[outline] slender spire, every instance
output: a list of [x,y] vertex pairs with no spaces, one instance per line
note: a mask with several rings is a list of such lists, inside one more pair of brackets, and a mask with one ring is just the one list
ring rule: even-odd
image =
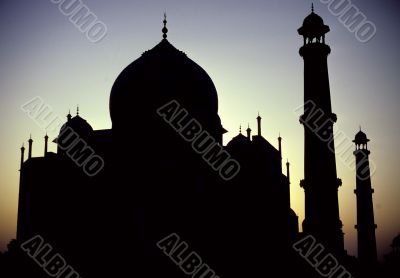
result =
[[246,131],[247,133],[247,137],[249,141],[251,138],[251,130],[249,125],[248,123],[248,127]]
[[286,169],[287,173],[286,174],[288,182],[288,189],[287,187],[288,193],[288,203],[289,207],[291,206],[290,191],[290,186],[291,182],[290,177],[290,164],[288,160],[288,158],[286,164]]
[[239,133],[242,134],[242,129],[240,124],[239,131]]
[[21,171],[22,167],[24,160],[24,152],[25,150],[24,143],[22,143],[21,152],[21,158],[20,165],[20,169]]
[[67,115],[67,120],[70,121],[72,117],[70,112],[70,108],[69,111]]
[[311,12],[314,13],[314,6],[312,2],[311,8]]
[[32,156],[32,145],[33,141],[30,133],[30,139],[28,141],[29,145],[28,152],[28,158],[29,160]]
[[77,105],[77,110],[76,115],[79,115],[79,105]]
[[47,134],[47,131],[46,134],[44,138],[45,140],[45,145],[44,154],[46,157],[46,155],[48,151],[48,138],[49,138]]
[[262,119],[259,114],[258,112],[257,123],[258,121],[258,136],[261,136],[261,119]]
[[278,146],[278,148],[281,160],[281,167],[282,165],[282,136],[281,138],[280,134],[279,132],[278,143],[279,148]]
[[164,18],[163,22],[164,26],[162,30],[163,35],[163,39],[167,39],[167,36],[168,30],[166,26],[167,22],[167,16],[165,12],[164,14]]

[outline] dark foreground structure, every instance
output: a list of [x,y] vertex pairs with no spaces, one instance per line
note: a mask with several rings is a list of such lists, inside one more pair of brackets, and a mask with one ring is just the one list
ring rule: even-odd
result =
[[[257,132],[254,136],[249,126],[244,136],[242,131],[225,146],[222,145],[224,130],[218,112],[218,98],[214,84],[206,72],[167,40],[166,19],[164,24],[162,41],[124,69],[114,83],[110,97],[111,130],[94,130],[78,113],[73,117],[69,114],[55,142],[58,146],[57,153],[47,152],[48,136],[45,137],[45,152],[43,157],[32,157],[33,140],[29,141],[28,160],[23,159],[25,148],[21,149],[21,170],[17,239],[10,244],[9,254],[2,257],[4,277],[126,277],[196,277],[201,278],[224,277],[266,277],[278,272],[283,277],[320,277],[320,273],[357,276],[368,264],[370,273],[376,270],[376,249],[370,178],[357,180],[357,196],[359,244],[359,257],[367,262],[364,266],[357,259],[347,256],[343,242],[342,224],[339,216],[338,189],[342,182],[337,178],[332,126],[337,119],[331,108],[327,61],[330,48],[325,42],[325,34],[330,30],[313,10],[298,31],[305,38],[299,54],[304,58],[304,115],[299,119],[305,129],[305,176],[301,184],[305,191],[305,203],[306,215],[303,224],[303,233],[299,233],[297,216],[290,206],[290,193],[289,162],[283,175],[281,137],[276,148],[261,135],[261,117],[257,116]],[[358,134],[355,140],[357,164],[366,168],[369,152],[366,148],[366,135]],[[329,258],[334,258],[336,265],[328,265]]]

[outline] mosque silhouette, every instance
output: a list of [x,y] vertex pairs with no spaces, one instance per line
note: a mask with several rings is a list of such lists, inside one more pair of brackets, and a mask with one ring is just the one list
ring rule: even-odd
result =
[[[367,266],[368,271],[372,271],[377,259],[371,183],[369,175],[367,137],[361,130],[355,137],[357,166],[357,223],[359,252],[358,259],[347,255],[344,246],[342,224],[339,215],[338,189],[342,182],[337,178],[333,136],[333,125],[337,118],[331,107],[327,59],[331,49],[324,41],[329,28],[313,10],[297,32],[305,39],[299,53],[304,58],[304,114],[299,118],[305,129],[304,179],[300,182],[305,192],[305,219],[300,233],[297,214],[290,208],[290,164],[282,165],[282,138],[278,137],[278,149],[263,137],[261,130],[262,118],[257,116],[257,129],[255,133],[248,127],[244,136],[241,131],[224,147],[222,142],[225,131],[218,114],[218,98],[216,88],[206,71],[167,41],[166,17],[161,42],[125,68],[114,82],[110,97],[111,129],[95,130],[78,113],[74,116],[68,114],[66,122],[54,142],[58,145],[57,153],[47,151],[48,138],[46,134],[44,157],[32,157],[33,140],[29,140],[28,160],[24,158],[25,148],[21,148],[20,188],[18,214],[17,241],[20,245],[38,235],[52,247],[34,260],[21,250],[19,265],[24,266],[15,268],[16,277],[48,277],[48,273],[37,264],[44,266],[54,252],[60,253],[70,267],[57,277],[148,277],[265,277],[277,273],[283,276],[320,277],[320,273],[293,248],[293,244],[311,235],[344,266],[343,271],[338,270],[336,278],[347,271],[355,276]],[[189,119],[195,119],[197,124],[209,136],[197,140],[197,149],[178,132],[194,122]],[[195,251],[206,267],[196,273],[185,273],[179,265],[190,251]],[[170,235],[175,235],[188,244],[169,257],[160,246],[160,242]],[[222,166],[227,155],[240,166],[235,176],[224,177],[217,168]],[[165,106],[172,101],[184,109],[179,113],[171,107]],[[165,123],[167,117],[176,123]],[[94,154],[102,160],[93,161]],[[316,121],[316,110],[321,112]],[[315,106],[308,110],[310,102]]]

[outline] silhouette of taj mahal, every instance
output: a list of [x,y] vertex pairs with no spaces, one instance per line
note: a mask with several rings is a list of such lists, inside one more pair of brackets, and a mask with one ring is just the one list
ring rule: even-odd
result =
[[[156,243],[174,232],[189,244],[188,250],[195,250],[214,271],[190,277],[266,277],[273,273],[302,277],[321,277],[293,248],[293,244],[308,235],[312,235],[349,270],[357,271],[357,265],[373,265],[377,258],[371,181],[368,172],[362,171],[368,164],[367,136],[361,131],[355,136],[357,167],[356,197],[357,203],[358,259],[348,256],[345,250],[339,210],[338,190],[342,182],[337,177],[333,137],[333,125],[338,117],[332,112],[327,61],[331,49],[324,40],[329,28],[313,9],[297,32],[305,39],[299,53],[304,60],[304,113],[299,120],[303,124],[305,141],[304,176],[301,185],[305,193],[305,218],[300,233],[297,214],[290,208],[290,170],[288,161],[283,170],[282,159],[282,137],[278,137],[278,149],[263,137],[261,130],[262,118],[258,115],[256,134],[248,127],[244,136],[241,131],[226,146],[222,146],[224,130],[218,112],[218,98],[216,88],[205,70],[172,45],[167,39],[166,18],[161,42],[125,68],[115,81],[110,96],[111,129],[95,130],[78,113],[74,116],[68,114],[66,122],[55,141],[58,146],[57,153],[47,151],[48,138],[46,134],[44,157],[32,157],[33,140],[29,140],[28,159],[24,159],[24,148],[21,149],[21,164],[17,240],[23,242],[38,234],[54,247],[82,277],[121,277],[128,274],[132,277],[188,277],[185,273],[164,254]],[[180,104],[208,133],[222,149],[210,154],[206,160],[155,112],[173,99]],[[85,144],[70,146],[73,138],[65,133],[66,128],[73,130],[104,162],[104,167],[95,175],[89,175],[80,167],[91,153],[85,149]],[[223,150],[240,164],[240,170],[234,178],[225,180],[209,164],[218,164]],[[30,277],[47,277],[46,273],[32,263],[24,269],[29,269]],[[179,254],[175,254],[177,260],[184,258],[184,250]],[[189,123],[182,117],[181,128]],[[202,142],[205,151],[211,142]],[[314,113],[317,109],[320,113],[316,122]],[[311,102],[313,109],[308,109]]]

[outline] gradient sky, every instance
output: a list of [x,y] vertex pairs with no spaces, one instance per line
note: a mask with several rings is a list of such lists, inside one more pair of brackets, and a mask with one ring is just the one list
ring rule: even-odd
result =
[[[291,161],[292,187],[292,207],[299,216],[301,222],[304,218],[304,194],[298,183],[303,177],[303,127],[299,124],[296,110],[303,102],[303,59],[297,54],[303,40],[296,32],[310,11],[311,0],[220,0],[161,0],[157,1],[141,0],[82,0],[108,28],[107,36],[98,43],[91,43],[50,0],[23,1],[19,0],[4,1],[0,2],[0,30],[2,38],[0,56],[0,143],[0,250],[11,238],[15,238],[18,197],[20,147],[31,135],[34,140],[33,156],[43,156],[45,130],[22,111],[20,106],[38,95],[52,108],[54,114],[64,118],[70,108],[73,112],[79,103],[80,113],[95,129],[111,128],[108,107],[109,93],[118,74],[130,63],[161,40],[162,16],[165,10],[168,15],[168,40],[204,68],[214,81],[219,95],[219,111],[224,127],[229,130],[224,139],[225,143],[238,133],[240,124],[245,127],[249,123],[255,131],[257,111],[263,118],[262,133],[276,147],[279,131],[283,139],[283,156]],[[351,1],[377,26],[377,35],[367,43],[360,43],[319,0],[314,0],[315,10],[332,29],[327,35],[327,42],[333,50],[328,59],[333,110],[339,116],[335,129],[352,140],[360,124],[370,139],[371,159],[376,166],[376,171],[372,178],[379,254],[387,253],[392,239],[400,232],[399,202],[400,192],[400,153],[398,146],[400,141],[399,116],[400,92],[400,55],[399,48],[400,4],[399,0],[355,0]],[[356,255],[356,248],[355,175],[354,171],[347,166],[346,158],[353,159],[351,147],[346,153],[337,157],[338,176],[344,180],[339,192],[340,212],[344,227],[346,247],[350,254]],[[50,130],[49,135],[53,139],[58,133]],[[52,143],[49,151],[56,151]],[[132,109],[141,104],[132,103]]]

